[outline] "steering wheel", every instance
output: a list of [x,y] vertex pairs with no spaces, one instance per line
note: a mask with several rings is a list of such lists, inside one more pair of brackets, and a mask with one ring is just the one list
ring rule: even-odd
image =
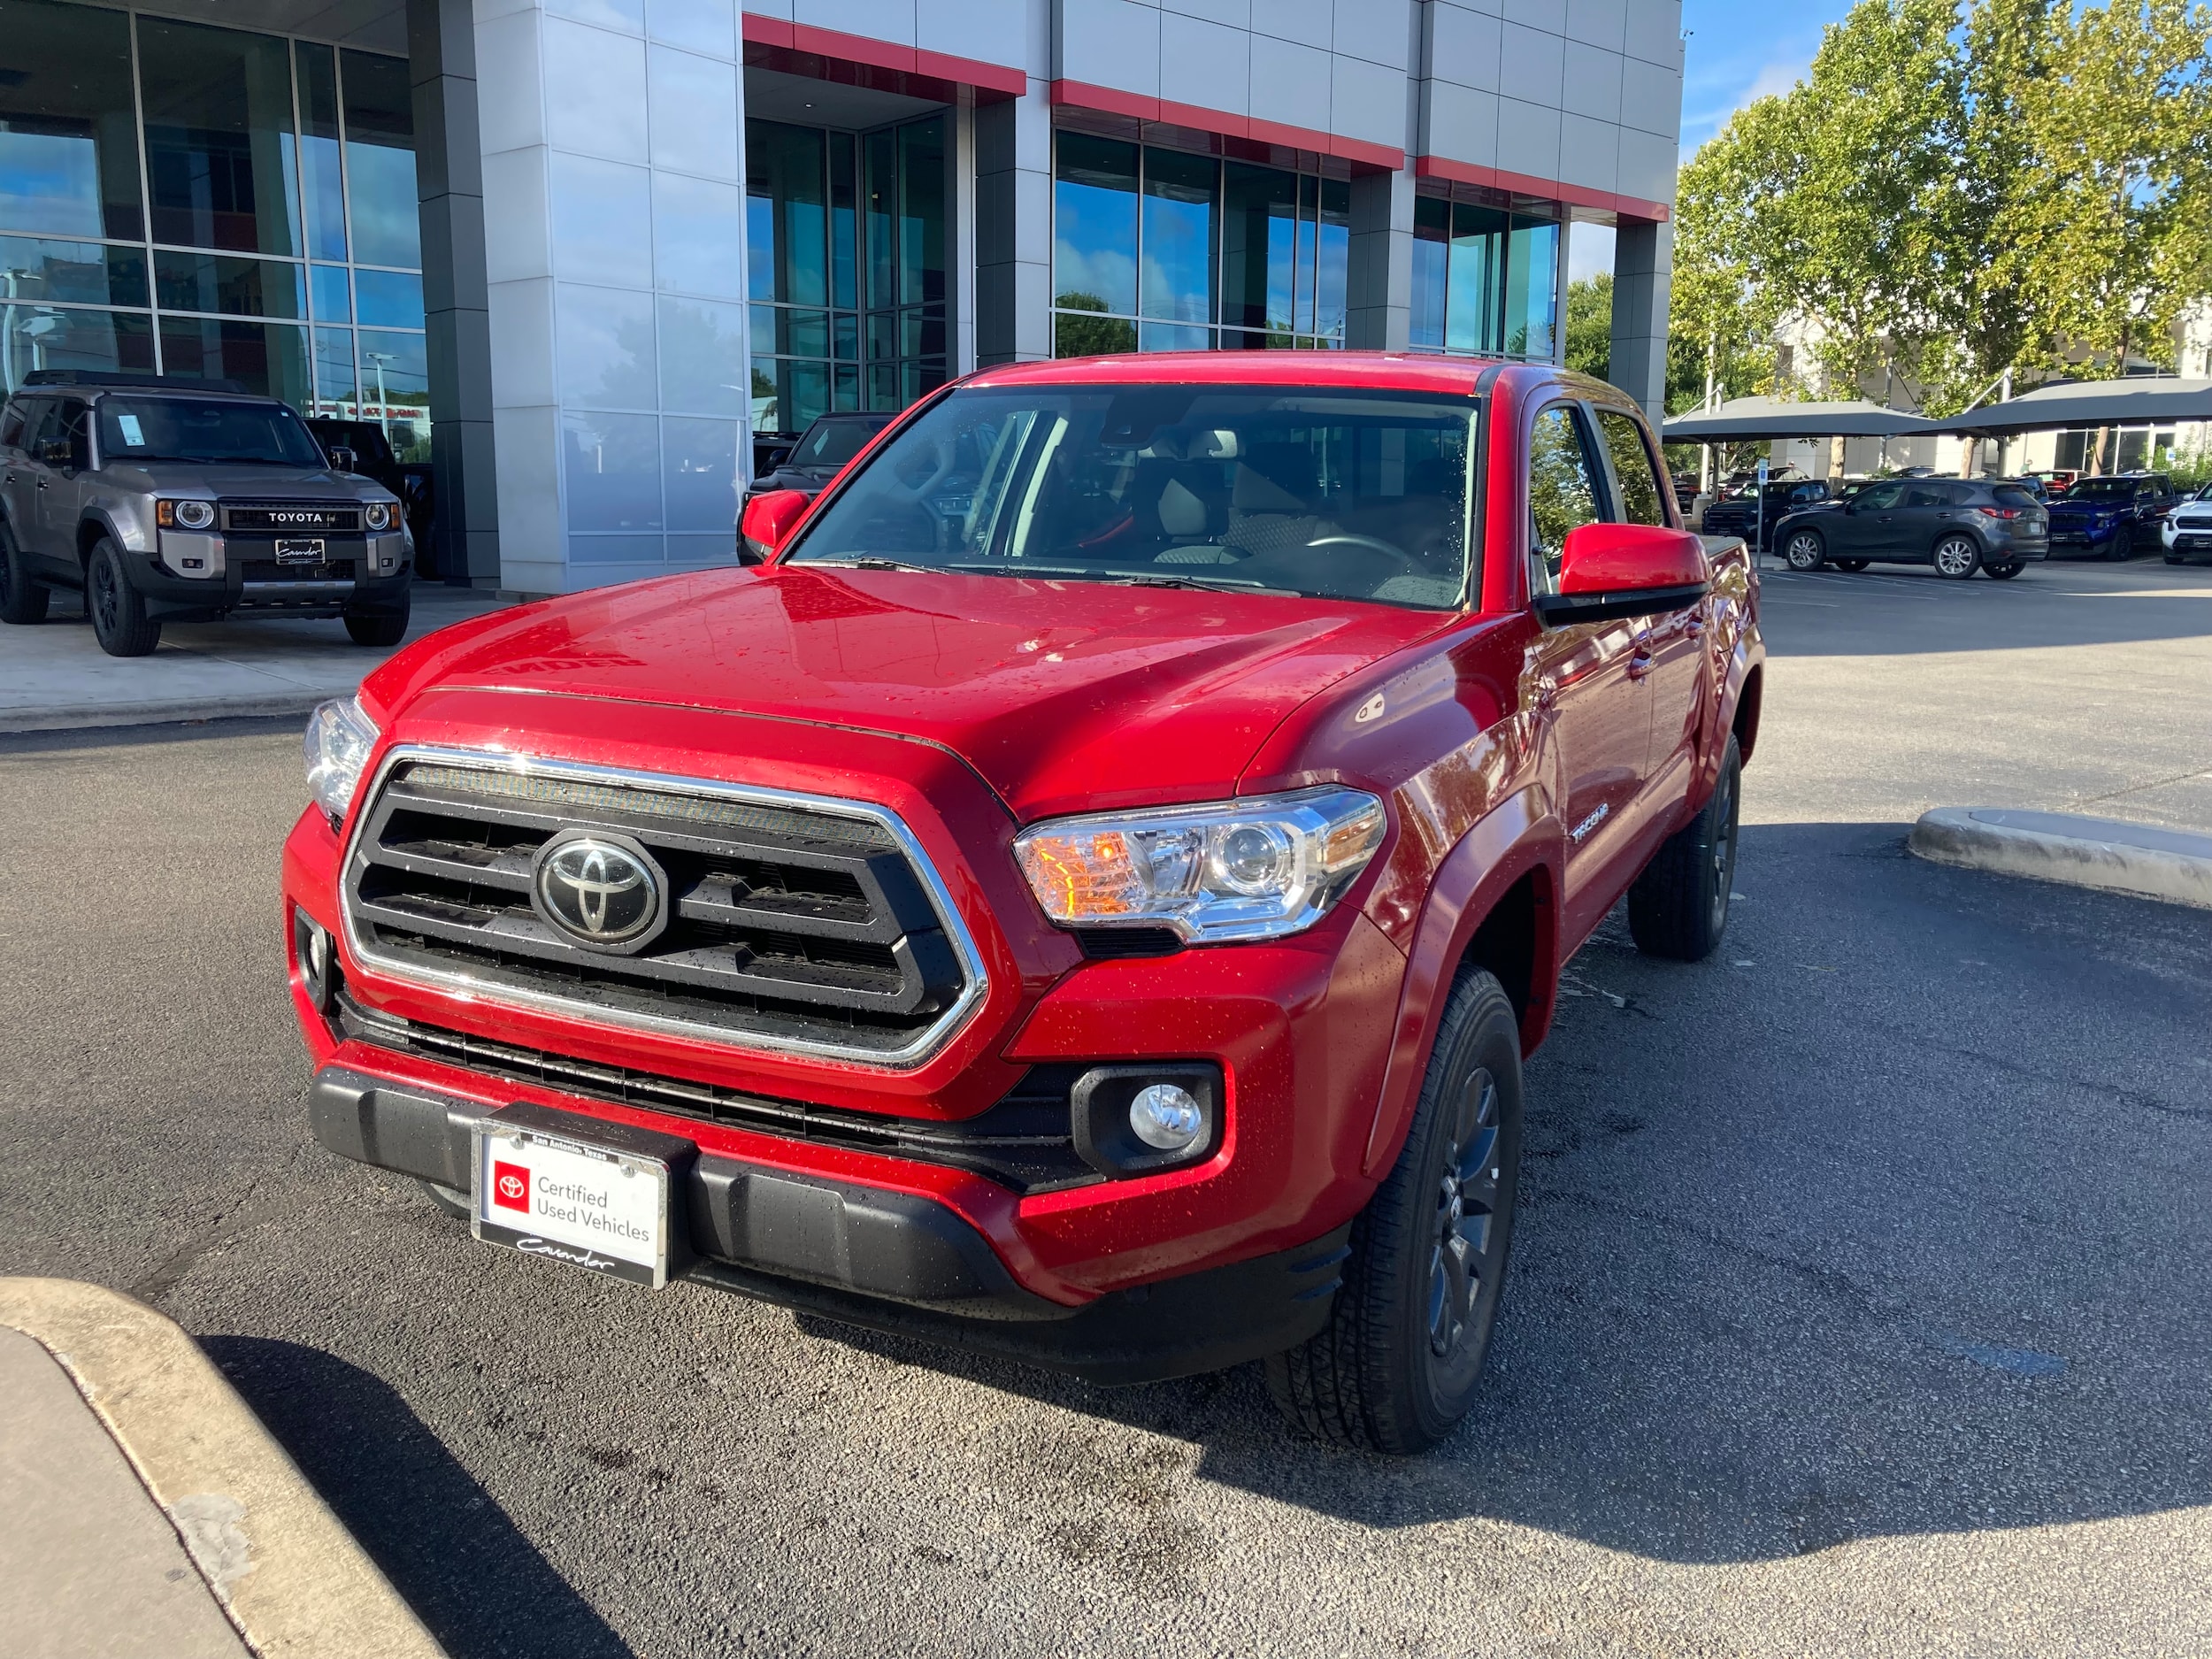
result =
[[907,489],[917,501],[926,498],[934,491],[952,472],[956,461],[956,446],[951,438],[939,438],[934,445],[937,465],[920,485],[911,484],[902,476],[894,472],[890,475],[902,488]]
[[1421,568],[1421,561],[1394,545],[1371,536],[1350,533],[1339,533],[1320,537],[1303,545],[1308,550],[1336,545],[1356,546],[1381,554],[1394,560],[1408,571]]

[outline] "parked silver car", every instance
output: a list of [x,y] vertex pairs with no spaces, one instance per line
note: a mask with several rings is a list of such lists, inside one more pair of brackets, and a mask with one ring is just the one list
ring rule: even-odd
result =
[[142,656],[156,648],[164,619],[201,620],[243,613],[342,618],[357,643],[396,646],[408,627],[413,553],[399,501],[375,481],[336,470],[296,412],[276,399],[148,376],[50,371],[31,373],[0,411],[0,620],[17,625],[42,621],[51,588],[81,589],[98,642],[111,656]]

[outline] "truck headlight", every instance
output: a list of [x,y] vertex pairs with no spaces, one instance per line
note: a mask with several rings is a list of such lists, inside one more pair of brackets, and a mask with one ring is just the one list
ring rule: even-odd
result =
[[321,703],[311,715],[304,739],[305,770],[311,795],[334,824],[343,819],[379,733],[363,711],[357,698],[349,697]]
[[394,522],[395,510],[389,503],[370,503],[365,510],[364,521],[368,530],[378,532],[388,530]]
[[1313,925],[1368,864],[1385,836],[1382,802],[1366,792],[1333,786],[1212,804],[1048,820],[1022,832],[1013,843],[1018,862],[1047,915],[1057,925],[1085,927],[1166,926],[1192,944],[1281,938]]
[[215,523],[215,505],[204,500],[187,499],[177,500],[163,499],[156,503],[156,522],[159,528],[180,528],[196,531],[206,530]]

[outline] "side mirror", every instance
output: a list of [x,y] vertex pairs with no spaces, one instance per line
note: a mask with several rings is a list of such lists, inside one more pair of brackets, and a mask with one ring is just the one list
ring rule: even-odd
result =
[[1711,565],[1698,536],[1664,526],[1600,523],[1586,525],[1570,533],[1563,546],[1558,593],[1536,596],[1532,607],[1547,627],[1612,620],[1679,608],[1701,598],[1711,588]]
[[349,447],[342,445],[333,445],[326,451],[330,465],[334,470],[347,473],[356,473],[358,468],[358,458],[355,450]]
[[65,438],[45,441],[37,447],[36,459],[46,465],[68,466],[72,457],[72,447],[69,441]]
[[812,503],[807,494],[795,490],[777,490],[756,496],[747,503],[741,517],[739,557],[741,563],[759,565],[773,557],[782,549]]

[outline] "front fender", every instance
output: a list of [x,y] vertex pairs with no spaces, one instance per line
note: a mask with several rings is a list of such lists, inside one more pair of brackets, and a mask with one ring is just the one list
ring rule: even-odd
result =
[[1387,1064],[1367,1147],[1363,1171],[1376,1178],[1394,1162],[1405,1138],[1454,975],[1481,924],[1517,882],[1534,873],[1536,897],[1529,995],[1522,1020],[1522,1052],[1532,1054],[1547,1033],[1555,1002],[1565,834],[1543,788],[1532,784],[1502,801],[1472,826],[1440,863],[1411,941]]

